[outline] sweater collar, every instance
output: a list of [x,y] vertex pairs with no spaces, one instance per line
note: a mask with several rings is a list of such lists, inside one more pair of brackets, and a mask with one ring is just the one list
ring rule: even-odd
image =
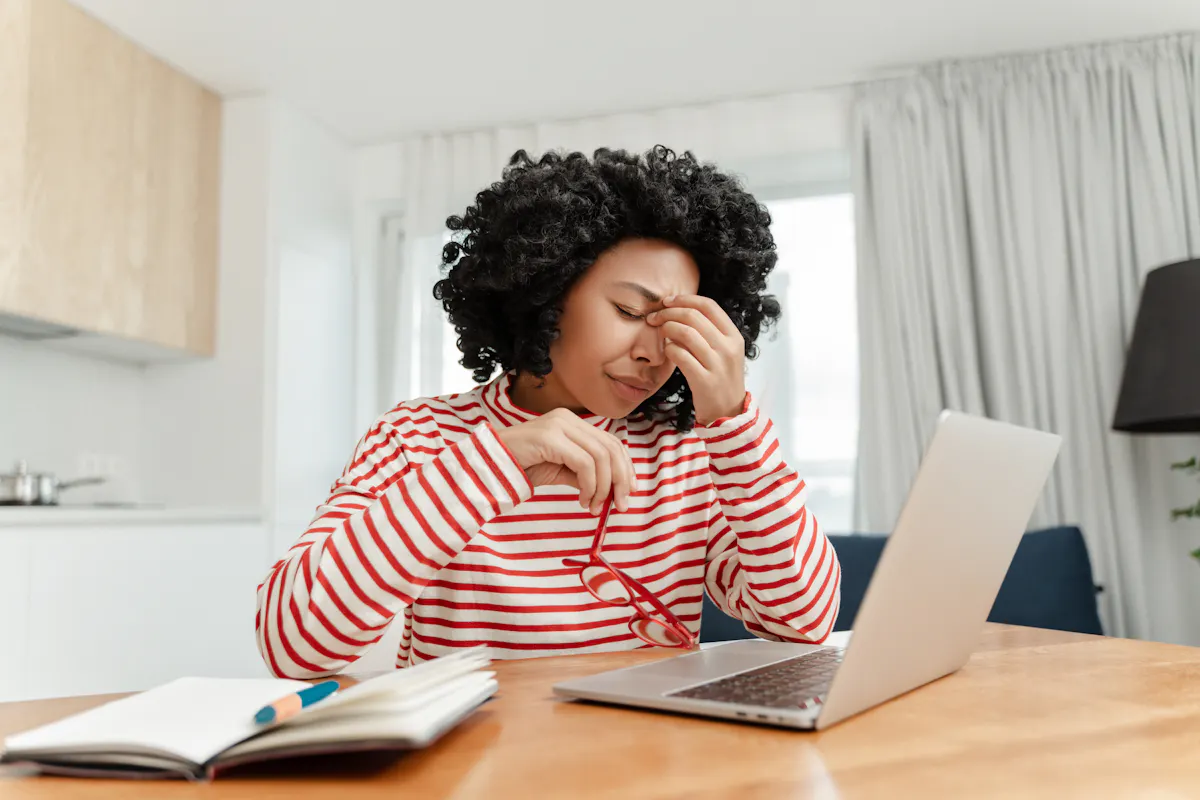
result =
[[[506,427],[536,419],[540,414],[520,407],[512,399],[509,393],[515,377],[514,372],[506,371],[483,387],[481,400],[485,408],[499,425]],[[578,414],[580,419],[596,427],[611,433],[616,426],[616,420],[591,413]]]

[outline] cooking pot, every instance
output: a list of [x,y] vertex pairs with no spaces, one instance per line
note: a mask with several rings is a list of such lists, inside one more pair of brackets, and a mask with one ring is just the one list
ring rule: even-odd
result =
[[61,490],[78,486],[104,482],[104,477],[90,477],[64,481],[59,479],[52,473],[29,473],[25,461],[17,461],[14,473],[0,474],[0,505],[57,505],[59,501],[59,494]]

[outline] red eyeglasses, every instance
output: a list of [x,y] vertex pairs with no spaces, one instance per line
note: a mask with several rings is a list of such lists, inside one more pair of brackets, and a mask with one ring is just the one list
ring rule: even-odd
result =
[[[641,584],[612,565],[601,553],[606,532],[606,525],[612,503],[611,494],[602,509],[588,562],[564,558],[564,565],[580,568],[580,577],[585,587],[597,600],[615,606],[632,606],[636,612],[629,623],[629,630],[643,641],[655,646],[693,649],[696,645],[695,637],[670,610]],[[643,602],[649,605],[658,616],[653,615]]]

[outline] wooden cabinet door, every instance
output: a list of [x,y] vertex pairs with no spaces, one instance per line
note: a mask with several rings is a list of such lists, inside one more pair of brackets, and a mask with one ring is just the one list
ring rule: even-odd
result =
[[133,288],[139,296],[131,301],[139,311],[136,338],[204,354],[212,354],[215,340],[218,187],[219,179],[220,101],[215,95],[152,56],[139,51],[134,57],[132,94],[134,98],[129,203],[129,254],[131,270],[141,276]]
[[130,286],[142,280],[130,267],[128,225],[132,132],[131,83],[134,47],[74,7],[60,0],[32,2],[25,168],[25,255],[5,301],[10,311],[99,333],[131,335]]
[[15,227],[22,241],[16,261],[0,262],[0,311],[203,355],[212,355],[215,340],[220,101],[215,95],[63,0],[31,0],[28,6],[27,91],[23,96],[25,123],[20,141],[24,154],[19,173],[24,192],[10,203],[0,196],[0,233]]

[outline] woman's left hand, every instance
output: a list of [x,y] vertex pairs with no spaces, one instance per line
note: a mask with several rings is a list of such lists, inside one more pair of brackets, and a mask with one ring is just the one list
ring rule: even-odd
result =
[[698,425],[708,425],[720,418],[736,416],[742,412],[746,393],[744,372],[745,344],[742,334],[722,308],[713,299],[697,295],[678,295],[664,299],[664,308],[647,315],[647,323],[658,328],[664,340],[664,353],[682,372],[691,390]]

